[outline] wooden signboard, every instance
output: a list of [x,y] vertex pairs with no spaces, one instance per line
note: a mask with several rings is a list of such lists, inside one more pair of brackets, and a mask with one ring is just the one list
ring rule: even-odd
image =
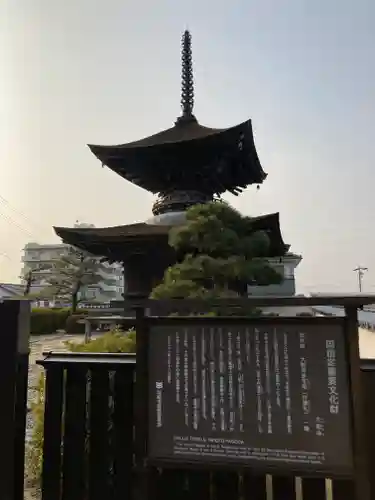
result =
[[216,321],[196,322],[152,326],[149,336],[148,363],[149,398],[148,457],[151,463],[195,464],[200,466],[229,465],[244,467],[274,468],[323,475],[351,475],[354,469],[352,423],[352,407],[349,372],[349,361],[344,318],[323,320],[283,321],[274,319],[236,323],[228,320],[222,324]]

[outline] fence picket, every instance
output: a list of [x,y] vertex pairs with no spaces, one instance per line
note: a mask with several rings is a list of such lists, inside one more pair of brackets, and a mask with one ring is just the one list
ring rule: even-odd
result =
[[272,482],[273,500],[296,500],[296,494],[295,477],[289,476],[272,476]]
[[86,488],[86,469],[85,465],[86,457],[85,449],[86,431],[86,396],[87,372],[85,367],[79,366],[71,366],[67,373],[66,379],[64,431],[63,442],[63,469],[62,492],[62,500],[81,500],[85,498]]
[[246,471],[243,476],[242,483],[242,496],[244,500],[267,500],[267,476],[265,475],[255,474],[249,471]]
[[44,424],[43,459],[42,482],[42,500],[55,500],[60,498],[61,484],[61,465],[62,457],[61,450],[62,428],[63,396],[64,398],[63,387],[64,370],[62,365],[57,365],[53,366],[49,366],[46,371],[45,396]]
[[25,444],[26,422],[27,404],[28,382],[28,377],[29,355],[19,355],[17,363],[15,413],[15,417],[14,421],[15,425],[14,460],[14,500],[23,500],[24,496],[24,480],[25,458]]
[[165,468],[167,469],[162,469],[157,482],[154,486],[156,487],[156,492],[150,492],[153,498],[155,495],[156,500],[189,500],[188,495],[186,476],[186,471],[179,469],[173,469]]
[[193,500],[209,500],[211,495],[211,476],[209,471],[189,471],[188,477],[189,497]]
[[317,500],[315,499],[324,500],[326,497],[326,483],[325,479],[313,478],[302,478],[302,490],[303,500]]
[[355,485],[354,481],[348,480],[332,480],[332,500],[362,500],[356,498]]
[[229,498],[237,499],[239,496],[239,474],[236,472],[228,472],[224,470],[222,471],[213,473],[212,477],[213,485],[213,500],[226,500]]
[[110,489],[110,465],[109,442],[109,383],[108,370],[104,367],[97,366],[91,370],[90,376],[89,415],[88,457],[89,464],[88,473],[88,495],[89,500],[101,500],[104,498],[108,498]]
[[114,389],[113,393],[114,403],[112,441],[113,463],[113,500],[121,500],[131,498],[133,485],[133,432],[134,428],[133,415],[133,379],[134,371],[132,366],[117,366],[114,376]]

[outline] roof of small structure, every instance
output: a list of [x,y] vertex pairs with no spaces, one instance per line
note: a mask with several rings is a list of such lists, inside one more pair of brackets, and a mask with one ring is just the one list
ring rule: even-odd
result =
[[199,189],[203,192],[213,194],[223,194],[226,190],[236,195],[249,185],[262,183],[267,175],[262,168],[255,148],[251,120],[246,121],[238,125],[225,128],[211,128],[200,125],[193,113],[194,95],[190,33],[186,31],[183,36],[182,61],[182,96],[181,100],[182,114],[173,127],[137,141],[113,146],[88,145],[92,152],[103,164],[125,179],[151,192],[156,193],[182,189],[189,190]]
[[[158,243],[164,250],[168,246],[168,238],[169,232],[173,226],[141,223],[103,228],[69,228],[55,227],[55,232],[67,243],[87,251],[93,254],[105,257],[115,260],[122,260],[131,254],[139,251],[146,250],[147,246],[156,253]],[[267,233],[270,239],[270,246],[269,257],[282,256],[288,251],[289,246],[284,243],[280,229],[279,218],[279,213],[274,213],[252,218],[251,232],[263,230]]]

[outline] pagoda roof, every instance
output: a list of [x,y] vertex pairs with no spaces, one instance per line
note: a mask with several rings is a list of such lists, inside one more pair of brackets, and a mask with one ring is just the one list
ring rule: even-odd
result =
[[203,138],[228,130],[228,128],[211,128],[200,125],[196,119],[193,118],[186,121],[176,122],[174,126],[165,130],[139,140],[115,146],[110,146],[88,145],[95,155],[98,147],[101,150],[123,149],[130,148],[148,147],[170,143],[180,142]]
[[194,119],[187,122],[177,122],[175,126],[159,133],[131,143],[113,146],[89,145],[90,149],[101,162],[123,178],[153,193],[165,192],[176,189],[195,190],[216,194],[221,194],[228,191],[236,195],[252,183],[261,184],[267,175],[262,168],[255,147],[251,119],[233,127],[217,129],[202,126]]
[[89,144],[89,148],[101,163],[125,179],[153,193],[165,193],[177,190],[197,191],[211,195],[220,195],[226,191],[236,195],[249,185],[262,183],[267,175],[262,168],[255,148],[251,120],[226,128],[212,128],[200,125],[193,113],[194,101],[194,92],[191,45],[191,34],[186,30],[182,39],[182,77],[181,100],[182,114],[172,127],[139,140],[123,144],[113,145],[97,145]]
[[[105,257],[111,260],[116,260],[120,261],[126,259],[130,254],[137,253],[142,253],[148,249],[153,252],[157,250],[157,246],[164,251],[170,248],[168,242],[169,231],[176,226],[141,223],[134,224],[101,228],[72,228],[54,227],[56,234],[61,237],[64,242],[91,253],[95,255]],[[252,232],[262,230],[266,232],[270,239],[270,257],[285,255],[289,248],[284,242],[281,234],[279,222],[279,213],[274,213],[252,218]]]

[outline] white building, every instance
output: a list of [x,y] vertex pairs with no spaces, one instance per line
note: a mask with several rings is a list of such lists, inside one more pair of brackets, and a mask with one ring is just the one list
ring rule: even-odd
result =
[[[302,260],[302,256],[289,252],[284,257],[275,257],[268,259],[270,264],[283,278],[282,283],[265,286],[248,286],[248,296],[294,296],[296,293],[295,274],[295,270]],[[274,314],[280,316],[293,316],[303,314],[313,315],[313,311],[311,307],[270,307],[268,308],[263,308],[263,311],[269,314]]]
[[[62,243],[52,244],[41,244],[30,242],[24,248],[24,252],[22,258],[23,266],[21,275],[25,277],[31,269],[33,278],[33,287],[47,285],[47,278],[51,273],[50,266],[51,262],[58,259],[63,255],[69,252],[70,246]],[[123,268],[121,264],[117,263],[111,264],[104,262],[102,272],[103,280],[96,285],[89,286],[81,290],[80,301],[96,302],[105,303],[111,300],[121,300],[124,291],[123,272]],[[88,227],[82,224],[81,226]]]
[[248,286],[248,294],[251,296],[292,296],[296,294],[295,277],[295,270],[301,261],[302,256],[289,252],[284,257],[275,257],[268,259],[269,263],[283,278],[282,282],[279,284],[264,286]]

